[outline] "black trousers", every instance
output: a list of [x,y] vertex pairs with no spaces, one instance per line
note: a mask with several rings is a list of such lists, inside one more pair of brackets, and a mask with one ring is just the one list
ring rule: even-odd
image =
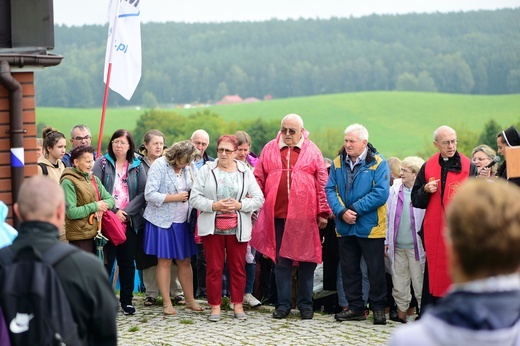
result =
[[120,294],[120,301],[122,305],[132,305],[135,275],[135,258],[136,232],[128,225],[126,229],[126,234],[127,240],[123,243],[117,246],[109,242],[104,246],[105,259],[107,262],[106,267],[109,277],[113,269],[116,258],[119,268]]
[[340,263],[341,267],[344,291],[349,304],[350,310],[357,311],[364,311],[364,303],[362,295],[362,274],[360,266],[361,256],[365,258],[370,286],[368,301],[370,305],[370,309],[374,311],[384,310],[386,305],[386,283],[384,259],[384,238],[371,239],[352,236],[338,238]]

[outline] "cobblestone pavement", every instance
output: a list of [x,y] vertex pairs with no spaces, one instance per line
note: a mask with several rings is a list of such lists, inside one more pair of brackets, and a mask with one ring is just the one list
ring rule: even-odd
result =
[[278,320],[271,317],[272,307],[260,307],[256,309],[245,309],[249,317],[247,321],[239,321],[234,318],[232,311],[222,311],[222,319],[218,322],[210,322],[206,319],[209,314],[209,308],[204,300],[198,302],[205,308],[204,312],[194,312],[181,306],[175,306],[178,314],[174,316],[167,316],[163,315],[161,306],[144,307],[140,299],[133,301],[138,311],[132,316],[126,316],[120,311],[117,319],[119,345],[154,345],[158,346],[175,345],[329,345],[385,345],[390,335],[398,323],[388,321],[386,326],[374,326],[371,315],[366,321],[346,322],[336,322],[332,314],[323,314],[316,313],[313,320],[301,320],[297,310],[293,310],[289,318]]

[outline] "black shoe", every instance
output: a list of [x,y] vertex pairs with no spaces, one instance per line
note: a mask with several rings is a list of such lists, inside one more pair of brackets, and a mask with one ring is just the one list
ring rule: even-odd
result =
[[147,297],[146,298],[144,302],[144,306],[148,306],[148,307],[152,306],[156,304],[156,298],[149,296]]
[[373,312],[374,314],[374,320],[373,324],[376,325],[386,325],[386,321],[385,312],[384,310],[378,310]]
[[314,315],[313,309],[311,308],[302,308],[301,310],[300,308],[300,313],[301,319],[312,319]]
[[124,312],[124,315],[131,315],[135,314],[136,310],[134,306],[131,305],[121,304],[121,306]]
[[273,313],[273,318],[277,319],[281,319],[285,318],[290,314],[290,310],[288,310],[276,309]]
[[399,321],[400,319],[398,315],[398,312],[394,310],[391,310],[389,314],[389,319],[393,321]]
[[334,318],[338,321],[361,321],[366,320],[366,317],[364,311],[360,311],[346,310],[348,311],[343,311],[334,315]]

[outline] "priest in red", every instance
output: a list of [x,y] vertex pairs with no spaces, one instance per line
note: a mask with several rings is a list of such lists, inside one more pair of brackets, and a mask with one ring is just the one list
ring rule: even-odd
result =
[[412,191],[411,196],[413,206],[417,208],[426,209],[424,220],[420,233],[423,240],[426,253],[426,264],[424,276],[423,292],[421,308],[431,304],[435,304],[440,297],[444,296],[451,283],[445,249],[444,231],[445,227],[445,211],[460,187],[468,177],[474,177],[478,171],[470,159],[457,151],[457,135],[454,129],[447,126],[441,126],[434,133],[434,139],[433,143],[439,152],[432,156],[428,161],[424,163],[417,175]]

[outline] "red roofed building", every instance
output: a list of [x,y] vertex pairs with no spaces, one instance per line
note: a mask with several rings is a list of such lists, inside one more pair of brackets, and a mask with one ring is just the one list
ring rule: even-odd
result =
[[238,103],[242,103],[243,101],[243,99],[238,95],[225,95],[220,101],[215,104],[217,105],[221,105]]

